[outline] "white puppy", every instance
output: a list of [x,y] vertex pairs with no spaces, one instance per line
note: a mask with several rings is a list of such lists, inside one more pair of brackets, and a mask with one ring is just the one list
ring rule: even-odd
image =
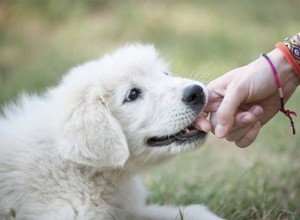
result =
[[0,118],[0,219],[44,220],[95,219],[138,219],[180,219],[180,211],[185,219],[220,219],[200,204],[183,207],[145,205],[146,192],[136,175],[140,171],[183,152],[193,150],[203,143],[206,133],[193,128],[192,123],[207,102],[207,91],[201,83],[178,77],[171,76],[169,68],[152,46],[136,44],[126,46],[101,59],[89,62],[74,68],[66,75],[58,86],[51,88],[42,96],[23,95],[17,104],[5,106],[4,116]]

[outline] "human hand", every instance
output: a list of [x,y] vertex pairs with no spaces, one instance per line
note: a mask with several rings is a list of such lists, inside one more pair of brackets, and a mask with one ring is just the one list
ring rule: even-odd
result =
[[[226,139],[231,142],[235,142],[236,145],[240,147],[245,147],[250,145],[256,138],[260,130],[261,126],[259,119],[263,112],[262,108],[259,106],[254,106],[248,111],[239,112],[235,115],[234,124],[229,132],[226,136]],[[216,113],[211,113],[211,121],[209,122],[206,118],[208,115],[208,113],[201,113],[198,117],[194,124],[194,128],[208,132],[212,130],[212,127],[215,127],[216,123],[216,117],[213,115]]]
[[[259,58],[250,64],[233,70],[227,73],[213,81],[207,86],[210,93],[208,104],[205,110],[210,113],[210,118],[212,130],[218,137],[225,138],[230,141],[234,141],[239,146],[244,147],[250,145],[255,139],[262,125],[266,123],[279,111],[280,105],[278,91],[270,67],[264,58]],[[268,55],[278,71],[282,86],[285,100],[288,100],[299,84],[300,81],[290,65],[279,50],[277,48],[268,54]],[[196,121],[200,129],[202,122],[201,117]],[[252,119],[245,122],[241,119],[246,118]]]

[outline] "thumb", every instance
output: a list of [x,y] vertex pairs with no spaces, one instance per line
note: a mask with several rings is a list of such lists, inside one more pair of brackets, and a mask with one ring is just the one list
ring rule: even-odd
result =
[[226,136],[232,127],[234,123],[235,117],[235,115],[239,106],[240,106],[244,99],[244,94],[243,89],[239,89],[235,86],[229,86],[221,103],[216,113],[216,120],[215,135],[220,138],[222,138]]

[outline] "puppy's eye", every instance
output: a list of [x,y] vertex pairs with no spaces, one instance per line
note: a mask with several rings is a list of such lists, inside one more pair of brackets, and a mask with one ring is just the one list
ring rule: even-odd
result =
[[125,98],[124,103],[126,102],[130,102],[135,100],[140,96],[141,92],[139,89],[135,88],[134,88],[130,90],[127,94]]

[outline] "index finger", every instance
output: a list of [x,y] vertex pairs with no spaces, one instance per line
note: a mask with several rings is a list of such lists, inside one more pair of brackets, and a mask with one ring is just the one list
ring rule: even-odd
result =
[[217,137],[222,138],[226,136],[232,127],[234,123],[235,117],[235,115],[239,106],[240,106],[244,99],[244,91],[235,86],[229,86],[225,94],[224,98],[219,107],[216,113],[216,123],[215,134]]

